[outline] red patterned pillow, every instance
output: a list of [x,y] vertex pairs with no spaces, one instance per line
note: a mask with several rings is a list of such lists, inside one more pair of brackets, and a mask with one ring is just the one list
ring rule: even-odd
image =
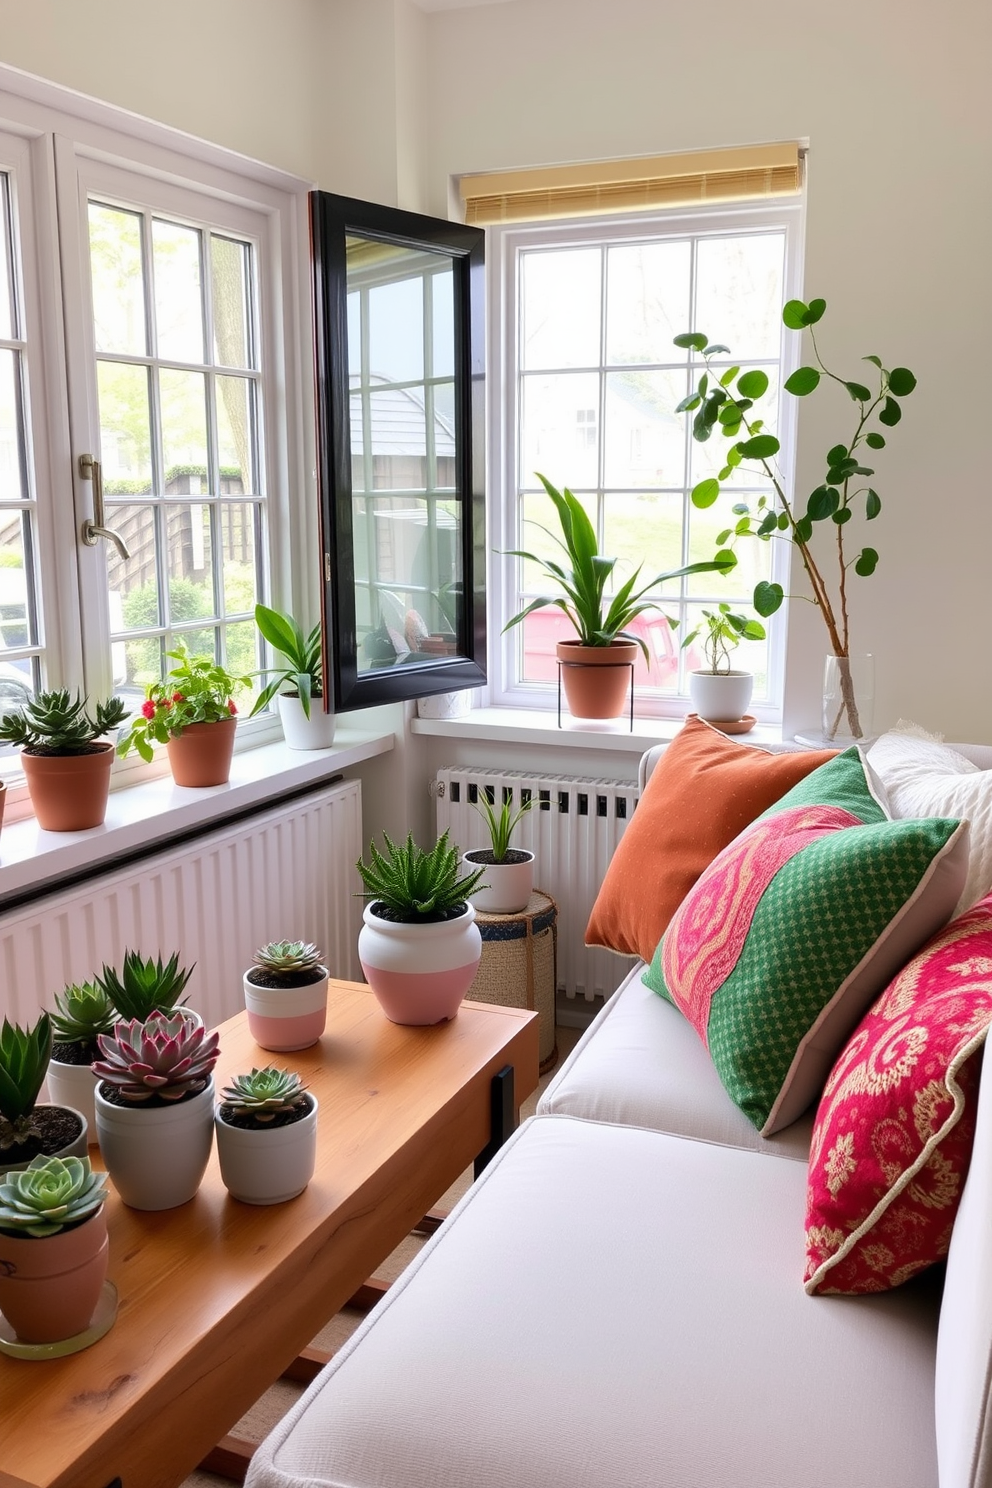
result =
[[992,894],[940,931],[903,969],[864,1017],[835,1065],[824,1090],[814,1126],[807,1193],[805,1290],[809,1293],[870,1293],[895,1287],[946,1255],[971,1152],[980,1060],[973,1057],[983,1046],[992,1016]]

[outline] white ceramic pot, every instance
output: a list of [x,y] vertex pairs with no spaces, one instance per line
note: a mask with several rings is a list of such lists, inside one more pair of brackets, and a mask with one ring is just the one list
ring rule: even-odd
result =
[[98,1082],[95,1097],[97,1133],[107,1170],[124,1204],[140,1210],[163,1210],[179,1206],[193,1197],[199,1187],[209,1158],[213,1137],[214,1085],[212,1076],[204,1090],[191,1099],[157,1108],[144,1105],[119,1106],[104,1099]]
[[87,1121],[89,1142],[96,1143],[95,1091],[96,1079],[90,1064],[79,1065],[65,1064],[51,1058],[46,1077],[49,1096],[52,1104],[71,1107],[82,1113]]
[[310,1047],[321,1038],[326,1022],[328,971],[323,967],[320,980],[298,987],[270,988],[256,985],[249,980],[249,974],[245,973],[243,979],[244,996],[249,1030],[259,1047],[274,1052],[290,1052]]
[[215,1123],[219,1162],[223,1181],[231,1196],[243,1202],[258,1205],[268,1205],[287,1201],[303,1191],[313,1174],[316,1154],[316,1129],[318,1105],[316,1098],[309,1092],[312,1108],[307,1116],[293,1123],[279,1127],[251,1129],[232,1126],[223,1120],[219,1105],[215,1115]]
[[[86,1157],[88,1149],[88,1141],[93,1137],[87,1125],[86,1114],[67,1101],[58,1100],[45,1103],[38,1102],[35,1109],[40,1110],[46,1105],[58,1106],[71,1111],[81,1119],[81,1130],[76,1138],[52,1155],[63,1159],[69,1156]],[[0,1152],[0,1177],[7,1172],[25,1169],[32,1159],[16,1160],[12,1155],[14,1148],[7,1153]]]
[[451,920],[416,924],[388,921],[374,915],[372,903],[365,908],[358,946],[359,958],[367,980],[387,1017],[397,1024],[419,1026],[430,1025],[453,1018],[474,979],[482,951],[481,935],[475,922],[475,909],[468,903],[460,916]]
[[486,850],[474,850],[464,854],[463,863],[470,872],[480,867],[485,871],[482,885],[469,898],[477,911],[489,914],[512,914],[526,909],[533,891],[533,872],[534,854],[521,848],[510,851],[524,854],[526,862],[495,864],[478,861],[478,854]]
[[737,721],[744,717],[751,698],[753,687],[753,674],[741,671],[718,673],[703,671],[692,671],[689,675],[689,689],[693,707],[700,718],[710,722]]
[[286,744],[295,750],[312,750],[332,747],[336,725],[336,714],[323,712],[322,698],[311,698],[309,720],[298,696],[278,694],[277,704]]

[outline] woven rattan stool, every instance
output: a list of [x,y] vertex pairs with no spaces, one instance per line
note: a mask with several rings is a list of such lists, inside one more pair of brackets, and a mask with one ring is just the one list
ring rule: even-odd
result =
[[557,1061],[555,1010],[557,958],[557,904],[548,894],[534,890],[525,910],[513,914],[477,913],[476,920],[482,939],[482,956],[476,978],[466,995],[469,999],[538,1011],[540,1073],[548,1072]]

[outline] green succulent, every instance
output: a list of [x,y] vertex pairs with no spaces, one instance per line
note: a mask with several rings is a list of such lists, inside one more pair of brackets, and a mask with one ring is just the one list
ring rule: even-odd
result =
[[38,1156],[25,1169],[8,1171],[0,1182],[0,1231],[20,1236],[46,1238],[88,1219],[98,1211],[106,1199],[106,1174],[93,1174],[89,1159],[71,1156],[64,1159]]
[[484,870],[480,869],[458,880],[459,855],[457,849],[448,845],[448,834],[446,830],[428,853],[420,849],[409,833],[404,845],[399,847],[383,832],[388,857],[380,853],[373,842],[370,847],[370,866],[360,859],[356,865],[365,886],[364,897],[381,903],[403,921],[413,922],[433,918],[462,905],[484,876]]
[[254,963],[274,977],[296,978],[299,973],[321,969],[321,951],[314,944],[299,940],[270,942],[254,952]]
[[137,951],[125,951],[121,973],[105,965],[96,982],[124,1020],[144,1022],[153,1012],[169,1013],[179,1006],[179,998],[195,966],[179,968],[177,952],[164,965],[161,957],[144,959]]
[[49,1014],[44,1011],[32,1028],[23,1028],[5,1019],[0,1027],[0,1152],[6,1152],[41,1134],[34,1121],[34,1107],[51,1058],[52,1026]]
[[533,797],[527,797],[514,812],[512,808],[512,798],[505,799],[498,813],[486,793],[481,792],[476,808],[486,824],[490,835],[494,860],[498,864],[504,862],[510,849],[510,842],[513,831],[523,816],[531,810],[533,805]]
[[36,754],[62,756],[87,753],[95,742],[127,717],[127,704],[115,697],[97,704],[94,719],[86,713],[86,700],[78,693],[73,697],[67,688],[42,692],[24,706],[23,712],[5,714],[0,720],[0,741],[18,746]]
[[298,1074],[268,1066],[262,1069],[253,1068],[249,1074],[236,1076],[221,1092],[221,1102],[225,1109],[238,1114],[252,1115],[260,1123],[269,1122],[277,1115],[292,1111],[300,1104],[306,1090]]
[[95,980],[78,984],[69,984],[59,993],[55,994],[56,1011],[51,1015],[53,1037],[56,1042],[85,1044],[94,1042],[99,1034],[110,1033],[119,1017],[105,990]]

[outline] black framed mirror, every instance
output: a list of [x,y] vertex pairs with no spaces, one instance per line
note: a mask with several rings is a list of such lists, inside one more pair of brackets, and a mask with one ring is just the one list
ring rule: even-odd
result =
[[318,477],[324,569],[323,606],[325,689],[337,712],[476,686],[485,681],[484,346],[484,236],[480,229],[316,191],[310,197],[314,292],[317,393]]

